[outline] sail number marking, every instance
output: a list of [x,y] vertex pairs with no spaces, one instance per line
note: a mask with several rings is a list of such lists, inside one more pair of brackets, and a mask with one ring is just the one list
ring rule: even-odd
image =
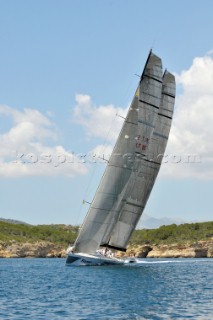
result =
[[146,150],[147,147],[149,142],[149,138],[148,138],[144,136],[138,135],[138,137],[137,135],[135,139],[136,141],[136,148],[139,149],[144,150],[142,151]]

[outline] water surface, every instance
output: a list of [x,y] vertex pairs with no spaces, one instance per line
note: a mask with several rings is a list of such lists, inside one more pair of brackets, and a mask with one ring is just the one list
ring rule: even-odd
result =
[[38,320],[47,319],[93,320],[98,319],[106,320],[111,319],[115,320],[168,319],[213,319],[213,259],[145,259],[139,266],[85,267],[65,267],[65,259],[0,259],[0,319],[17,319],[21,320],[28,319]]

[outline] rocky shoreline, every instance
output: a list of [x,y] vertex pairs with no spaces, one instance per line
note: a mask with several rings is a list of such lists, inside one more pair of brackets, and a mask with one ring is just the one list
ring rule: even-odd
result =
[[66,251],[63,246],[54,244],[54,243],[42,241],[43,242],[29,243],[18,243],[14,241],[10,241],[9,243],[0,243],[0,258],[54,258],[59,258],[66,257]]
[[138,257],[143,258],[213,258],[213,240],[208,241],[199,241],[195,243],[191,244],[177,244],[177,243],[166,245],[165,244],[159,245],[145,245],[130,247],[125,254],[125,255]]
[[[191,244],[183,243],[185,244],[178,244],[176,243],[167,245],[163,244],[159,245],[139,245],[129,246],[126,253],[121,252],[116,255],[119,257],[126,257],[132,256],[140,258],[213,258],[213,239],[207,241],[199,241],[195,243]],[[10,241],[9,243],[0,242],[0,258],[43,258],[66,258],[66,249],[64,246],[55,244],[50,242],[23,243],[19,243],[14,241]]]

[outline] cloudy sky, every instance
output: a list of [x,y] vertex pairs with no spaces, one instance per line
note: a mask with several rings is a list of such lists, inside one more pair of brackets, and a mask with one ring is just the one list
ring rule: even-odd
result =
[[156,1],[130,0],[90,0],[68,0],[6,1],[0,0],[0,199],[0,217],[16,219],[35,224],[56,223],[80,224],[87,211],[88,204],[82,205],[82,200],[91,201],[105,167],[105,161],[112,149],[138,82],[137,74],[141,74],[150,48],[162,58],[163,66],[176,75],[177,91],[174,119],[163,165],[145,211],[149,215],[159,218],[164,216],[192,221],[212,220],[213,158],[213,45],[212,33],[213,27],[213,2],[209,0],[172,0]]

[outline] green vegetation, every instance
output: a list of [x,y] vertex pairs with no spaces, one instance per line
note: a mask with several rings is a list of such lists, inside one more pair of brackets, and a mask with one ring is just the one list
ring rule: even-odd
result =
[[67,245],[75,240],[79,228],[77,227],[66,225],[42,225],[34,226],[23,224],[16,224],[0,221],[0,241],[4,242],[8,242],[12,240],[22,243],[27,242],[34,243],[38,241],[47,241],[59,244]]
[[202,223],[195,223],[178,225],[174,224],[166,226],[162,226],[158,229],[142,230],[135,230],[131,238],[130,242],[132,245],[137,244],[161,244],[182,243],[187,242],[192,243],[201,240],[209,240],[213,235],[213,222],[204,222]]
[[[17,224],[1,221],[0,222],[0,241],[7,243],[12,240],[22,243],[27,242],[34,243],[38,241],[47,241],[66,246],[75,241],[79,227],[67,225],[41,225],[35,226],[24,224]],[[134,231],[130,241],[130,245],[141,244],[161,244],[182,243],[187,242],[192,243],[201,240],[209,240],[213,235],[213,222],[206,222],[202,223],[183,224],[178,226],[174,224],[167,226],[163,226],[157,229],[138,230]]]

